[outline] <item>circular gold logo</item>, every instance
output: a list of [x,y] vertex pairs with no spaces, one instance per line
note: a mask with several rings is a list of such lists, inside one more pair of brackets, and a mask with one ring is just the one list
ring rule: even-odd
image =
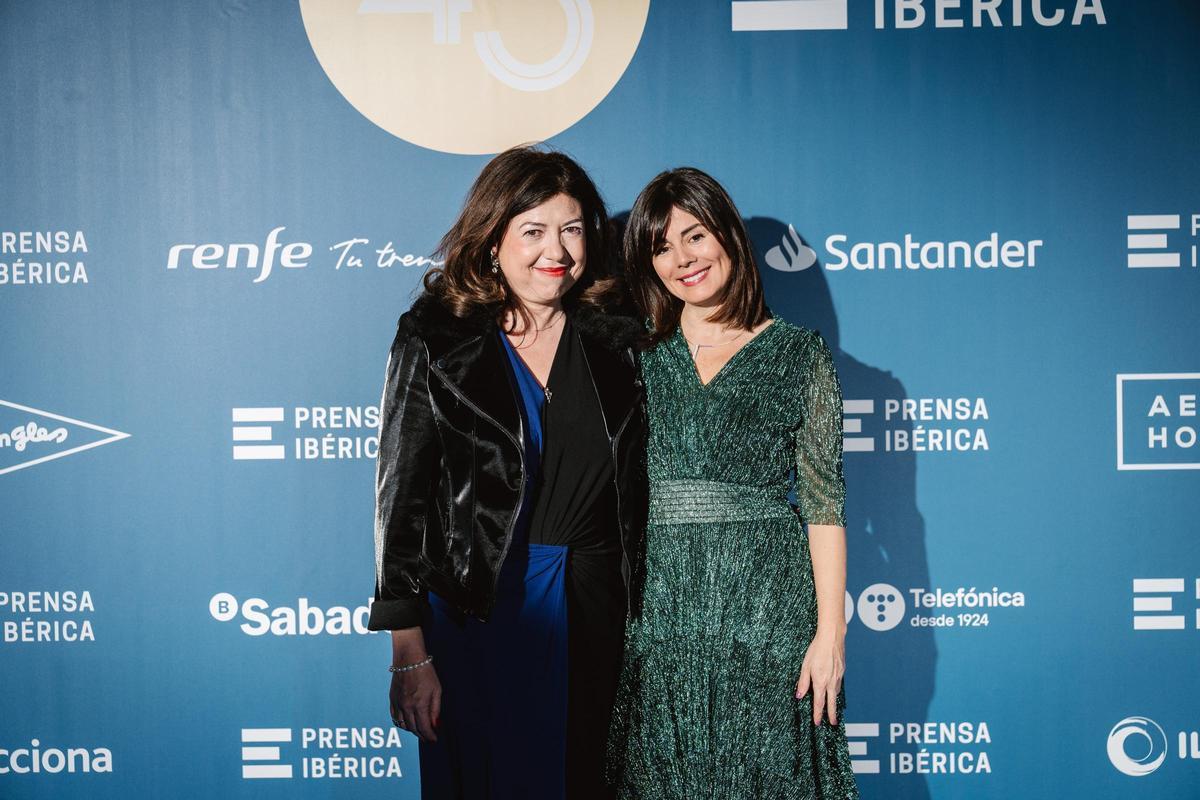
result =
[[650,0],[309,0],[299,0],[303,21],[316,57],[335,87],[358,111],[385,130],[412,143],[439,151],[463,154],[490,154],[519,143],[549,138],[580,120],[608,94],[627,68],[641,38]]

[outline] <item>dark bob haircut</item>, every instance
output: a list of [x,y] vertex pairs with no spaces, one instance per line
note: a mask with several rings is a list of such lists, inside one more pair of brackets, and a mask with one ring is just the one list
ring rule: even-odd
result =
[[563,193],[580,203],[585,234],[586,269],[564,298],[565,308],[581,303],[602,308],[613,299],[619,279],[613,275],[608,216],[599,192],[584,170],[567,155],[528,144],[507,149],[487,163],[472,186],[457,220],[443,237],[435,254],[444,262],[424,275],[424,288],[459,318],[483,313],[501,321],[507,312],[526,317],[517,297],[508,288],[501,272],[491,272],[491,251],[498,246],[512,218]]
[[769,318],[762,287],[751,244],[741,216],[729,195],[717,181],[697,168],[683,167],[660,173],[640,193],[630,213],[624,239],[626,280],[633,300],[649,319],[651,343],[658,343],[673,334],[679,323],[683,302],[668,291],[655,273],[652,263],[655,251],[663,244],[672,209],[677,207],[696,217],[721,245],[731,259],[731,274],[720,299],[720,306],[708,319],[731,327],[750,330]]

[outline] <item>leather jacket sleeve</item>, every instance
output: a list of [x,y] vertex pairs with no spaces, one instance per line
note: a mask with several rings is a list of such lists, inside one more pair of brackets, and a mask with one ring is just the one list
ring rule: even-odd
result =
[[389,354],[380,409],[380,426],[376,472],[375,536],[376,587],[368,623],[370,630],[395,630],[419,625],[426,596],[418,573],[418,559],[422,548],[427,508],[434,478],[438,473],[441,454],[428,388],[428,357],[425,344],[402,319]]

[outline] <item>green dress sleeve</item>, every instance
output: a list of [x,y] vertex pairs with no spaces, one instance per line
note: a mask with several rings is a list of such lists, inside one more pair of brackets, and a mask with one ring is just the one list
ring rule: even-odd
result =
[[841,389],[829,347],[818,332],[808,333],[808,339],[803,348],[800,394],[800,422],[795,434],[796,452],[796,495],[799,513],[805,524],[845,525],[844,505],[845,499],[845,485],[842,466],[843,407]]

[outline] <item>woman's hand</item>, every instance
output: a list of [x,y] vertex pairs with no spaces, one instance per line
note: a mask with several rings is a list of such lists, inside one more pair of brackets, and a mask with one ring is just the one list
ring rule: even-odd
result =
[[436,730],[439,724],[441,693],[441,686],[434,667],[431,663],[412,670],[392,673],[392,677],[389,695],[391,713],[393,720],[402,723],[402,727],[415,734],[423,741],[437,742]]
[[811,688],[813,695],[813,723],[818,726],[827,710],[829,724],[837,724],[837,700],[842,684],[845,668],[844,633],[823,631],[819,627],[816,635],[810,644],[803,660],[800,676],[797,685],[796,697],[801,699]]
[[[416,735],[423,741],[433,742],[437,740],[436,731],[439,723],[441,700],[441,684],[431,661],[423,666],[401,672],[393,672],[389,692],[390,715],[396,724]],[[392,631],[393,666],[405,666],[424,661],[427,657],[422,631],[419,627]]]

